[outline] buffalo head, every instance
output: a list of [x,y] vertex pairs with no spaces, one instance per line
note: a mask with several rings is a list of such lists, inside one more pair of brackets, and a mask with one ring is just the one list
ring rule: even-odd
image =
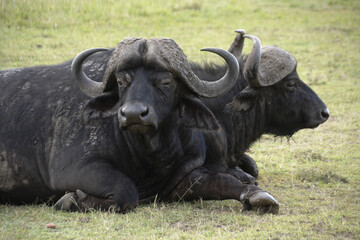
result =
[[138,133],[144,133],[150,130],[157,130],[161,124],[177,110],[181,118],[185,120],[186,125],[209,129],[217,128],[217,122],[211,111],[196,97],[199,95],[205,97],[214,97],[225,93],[235,84],[239,71],[237,60],[232,54],[222,49],[210,48],[202,50],[213,52],[224,58],[228,66],[228,72],[218,81],[210,82],[199,79],[193,72],[185,55],[179,46],[172,39],[153,39],[129,38],[120,42],[110,58],[102,82],[95,82],[85,75],[81,68],[82,63],[88,55],[104,49],[90,49],[79,54],[72,63],[72,71],[79,88],[86,94],[93,97],[89,102],[84,112],[87,117],[117,115],[120,127]]
[[[246,61],[243,71],[244,78],[248,82],[248,86],[238,94],[228,106],[235,111],[249,111],[256,103],[262,113],[261,116],[267,116],[266,120],[267,124],[266,128],[268,133],[272,133],[278,135],[292,135],[297,131],[304,128],[314,128],[323,123],[329,118],[329,112],[326,106],[313,90],[301,80],[296,71],[297,63],[294,57],[286,51],[278,47],[272,46],[261,47],[261,42],[257,37],[250,35],[244,35],[244,37],[249,38],[253,41],[254,45],[252,50]],[[242,50],[242,46],[238,49]]]

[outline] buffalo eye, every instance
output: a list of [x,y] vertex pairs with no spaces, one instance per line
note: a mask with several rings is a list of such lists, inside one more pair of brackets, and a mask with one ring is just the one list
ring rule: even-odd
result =
[[170,80],[172,79],[164,79],[160,81],[160,84],[164,86],[166,86],[170,85],[172,81]]
[[296,83],[295,81],[291,80],[290,81],[286,83],[286,89],[290,92],[295,92],[297,88]]
[[124,88],[131,84],[131,78],[130,74],[126,73],[117,73],[116,76],[117,82],[119,87],[123,87]]
[[159,80],[155,83],[155,87],[161,88],[162,87],[171,87],[169,86],[173,83],[173,79],[169,78],[163,78]]

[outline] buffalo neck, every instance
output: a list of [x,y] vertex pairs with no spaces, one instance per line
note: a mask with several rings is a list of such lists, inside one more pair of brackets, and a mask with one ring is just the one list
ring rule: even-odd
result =
[[161,125],[158,131],[147,134],[136,134],[126,130],[122,132],[131,158],[133,175],[132,173],[133,179],[138,188],[141,199],[148,200],[152,200],[156,194],[166,194],[165,190],[168,186],[172,186],[177,183],[173,178],[176,171],[184,163],[182,162],[184,154],[183,144],[180,138],[179,129],[178,125],[174,122],[169,122],[172,124]]
[[231,153],[239,154],[243,154],[247,150],[248,150],[252,143],[259,139],[263,134],[267,132],[267,123],[269,120],[269,116],[266,102],[264,98],[258,96],[254,105],[247,111],[243,111],[231,113],[232,123],[232,131],[227,131],[231,134],[228,137],[234,139],[231,141],[227,141],[230,143],[234,143],[234,145],[229,144],[229,148]]
[[133,133],[128,130],[123,131],[124,136],[133,159],[139,164],[146,167],[149,170],[154,171],[154,173],[162,175],[165,174],[164,169],[168,169],[172,168],[174,164],[173,159],[178,159],[178,155],[183,155],[182,145],[179,137],[178,128],[177,124],[175,120],[166,121],[166,123],[159,126],[158,130],[154,131],[150,131],[144,134]]

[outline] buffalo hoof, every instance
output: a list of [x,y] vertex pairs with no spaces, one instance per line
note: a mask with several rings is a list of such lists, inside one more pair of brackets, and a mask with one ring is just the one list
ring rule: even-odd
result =
[[71,192],[67,193],[62,197],[55,203],[54,207],[56,210],[73,211],[77,211],[81,210],[81,208],[78,203],[78,197],[76,193],[74,192]]
[[275,198],[268,193],[264,191],[258,191],[253,194],[247,199],[244,199],[243,203],[244,203],[243,211],[246,211],[253,210],[259,213],[264,214],[266,213],[277,214],[279,210],[279,204]]

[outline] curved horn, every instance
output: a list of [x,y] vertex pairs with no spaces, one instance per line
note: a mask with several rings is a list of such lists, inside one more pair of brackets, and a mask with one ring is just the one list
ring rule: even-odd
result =
[[252,50],[246,61],[244,69],[244,78],[246,79],[250,86],[256,87],[260,87],[263,86],[259,81],[259,69],[261,53],[261,43],[259,39],[255,36],[251,35],[245,35],[243,36],[252,40],[254,45],[253,46]]
[[193,72],[192,78],[185,80],[187,84],[190,88],[201,96],[206,97],[213,97],[221,95],[227,92],[233,87],[237,80],[239,73],[239,65],[237,60],[235,56],[229,52],[225,50],[217,48],[205,48],[200,51],[205,51],[212,52],[222,57],[227,62],[228,69],[225,75],[220,79],[216,81],[208,81],[199,79]]
[[72,62],[71,69],[72,74],[78,86],[82,92],[91,97],[93,97],[97,96],[101,94],[103,89],[103,85],[102,82],[97,82],[91,79],[83,72],[82,67],[83,61],[89,56],[94,53],[101,51],[106,51],[109,49],[105,48],[94,48],[83,51],[76,56]]

